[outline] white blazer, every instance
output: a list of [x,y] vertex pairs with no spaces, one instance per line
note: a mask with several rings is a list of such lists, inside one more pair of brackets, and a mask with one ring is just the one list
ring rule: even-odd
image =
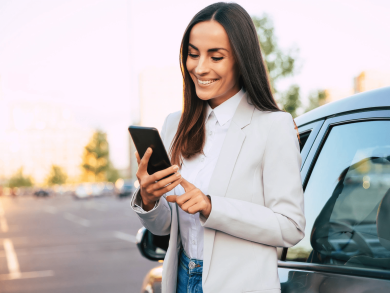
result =
[[[234,115],[218,159],[209,187],[212,204],[212,210],[207,220],[201,215],[201,223],[205,227],[202,283],[204,293],[228,292],[280,293],[276,247],[292,247],[304,237],[305,221],[303,210],[303,192],[300,173],[301,159],[299,144],[292,116],[286,112],[268,112],[257,110],[249,101],[246,94],[242,99]],[[168,203],[163,196],[157,208],[148,213],[137,213],[143,225],[155,235],[170,235],[169,247],[163,264],[162,293],[176,293],[178,254],[181,246],[178,226],[177,205],[173,203]],[[182,112],[169,114],[165,121],[163,142],[168,151],[177,129]],[[139,194],[137,189],[133,196],[132,203]]]

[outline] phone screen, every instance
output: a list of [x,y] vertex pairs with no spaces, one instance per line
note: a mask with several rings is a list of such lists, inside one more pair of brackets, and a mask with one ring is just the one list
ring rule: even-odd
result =
[[[154,174],[154,173],[165,169],[171,166],[170,160],[168,156],[161,138],[157,129],[156,128],[136,126],[130,126],[129,131],[132,138],[135,146],[141,159],[143,157],[148,147],[152,148],[153,152],[149,160],[147,170],[149,175]],[[164,177],[165,178],[171,176],[173,173],[165,177]]]

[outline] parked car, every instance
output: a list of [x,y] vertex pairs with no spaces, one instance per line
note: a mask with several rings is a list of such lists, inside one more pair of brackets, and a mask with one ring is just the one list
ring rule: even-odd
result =
[[127,197],[134,193],[135,189],[136,189],[134,185],[134,181],[130,180],[125,180],[124,179],[123,184],[120,184],[117,189],[117,194],[119,198]]
[[87,183],[84,183],[77,186],[73,194],[74,198],[77,199],[88,199],[92,197],[92,189],[91,184]]
[[37,197],[48,197],[49,195],[50,194],[46,191],[42,189],[40,189],[36,191],[35,190],[34,195]]
[[[295,119],[300,136],[300,144],[302,160],[301,177],[305,195],[305,213],[307,222],[304,239],[292,248],[280,248],[278,269],[282,292],[333,292],[353,293],[366,292],[390,292],[390,207],[390,87],[362,93],[320,107],[300,116]],[[168,236],[155,236],[143,228],[137,234],[137,245],[142,255],[153,260],[163,260],[168,244]],[[161,268],[150,272],[145,278],[142,292],[161,292]]]

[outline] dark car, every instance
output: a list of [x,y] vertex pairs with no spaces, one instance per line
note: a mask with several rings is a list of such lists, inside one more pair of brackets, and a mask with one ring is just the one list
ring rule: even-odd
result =
[[34,195],[37,197],[48,197],[49,195],[50,194],[46,191],[42,189],[40,189],[36,191],[35,190]]
[[[301,177],[305,195],[305,214],[307,222],[304,239],[292,248],[279,248],[279,276],[283,293],[292,292],[334,293],[341,292],[361,293],[366,292],[390,292],[390,101],[390,87],[362,93],[320,107],[300,116],[295,119],[300,135],[300,145],[302,158]],[[163,259],[167,244],[167,236],[161,237],[152,235],[149,231],[142,229],[137,236],[138,247],[143,255],[150,259],[158,260]],[[146,276],[142,292],[159,292],[161,279],[154,270]]]

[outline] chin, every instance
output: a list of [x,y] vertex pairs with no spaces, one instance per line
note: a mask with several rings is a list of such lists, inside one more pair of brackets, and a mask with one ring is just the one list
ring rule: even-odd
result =
[[215,97],[215,95],[214,91],[206,91],[202,89],[196,89],[196,93],[199,99],[206,101],[207,101]]

